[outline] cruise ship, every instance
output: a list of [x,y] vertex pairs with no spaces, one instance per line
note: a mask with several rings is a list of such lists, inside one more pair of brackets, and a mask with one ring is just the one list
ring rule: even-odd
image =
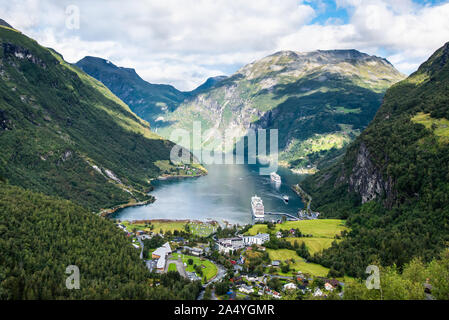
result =
[[272,172],[270,175],[271,181],[277,184],[280,184],[281,182],[281,178],[276,172]]
[[263,219],[264,217],[264,207],[262,199],[256,195],[251,198],[252,213],[253,215],[256,219]]

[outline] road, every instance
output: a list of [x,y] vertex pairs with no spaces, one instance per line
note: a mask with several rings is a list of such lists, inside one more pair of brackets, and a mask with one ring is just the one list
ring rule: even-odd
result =
[[[217,267],[218,271],[217,270],[217,274],[214,278],[204,285],[203,284],[203,288],[200,293],[197,299],[198,300],[203,300],[204,295],[206,287],[216,282],[218,282],[222,280],[226,274],[227,273],[225,268],[221,265],[212,261],[210,262],[214,263]],[[216,291],[212,290],[212,296],[211,300],[218,300],[216,296],[215,297],[215,292]]]

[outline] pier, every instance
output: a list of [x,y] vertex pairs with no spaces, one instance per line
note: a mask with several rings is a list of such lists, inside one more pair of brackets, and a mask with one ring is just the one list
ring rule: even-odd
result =
[[290,221],[296,221],[300,220],[299,218],[287,213],[270,212],[265,212],[265,215],[276,215],[285,216],[290,219],[292,220]]

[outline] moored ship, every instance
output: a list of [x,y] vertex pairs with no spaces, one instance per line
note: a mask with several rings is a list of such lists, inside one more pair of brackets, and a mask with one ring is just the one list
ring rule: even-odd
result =
[[253,215],[256,219],[263,219],[265,214],[264,213],[264,207],[262,199],[256,195],[251,198],[252,213]]

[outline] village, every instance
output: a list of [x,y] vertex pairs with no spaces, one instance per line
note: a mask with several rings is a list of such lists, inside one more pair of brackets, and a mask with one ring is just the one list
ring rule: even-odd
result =
[[150,272],[157,273],[177,272],[182,276],[193,281],[200,281],[204,289],[199,299],[233,300],[238,299],[252,300],[265,299],[322,299],[336,295],[342,296],[346,278],[342,275],[335,275],[328,269],[309,261],[312,254],[330,246],[333,241],[337,241],[341,233],[347,230],[342,220],[318,220],[259,223],[242,227],[236,225],[223,228],[214,222],[184,221],[118,221],[117,226],[125,232],[147,266]]

